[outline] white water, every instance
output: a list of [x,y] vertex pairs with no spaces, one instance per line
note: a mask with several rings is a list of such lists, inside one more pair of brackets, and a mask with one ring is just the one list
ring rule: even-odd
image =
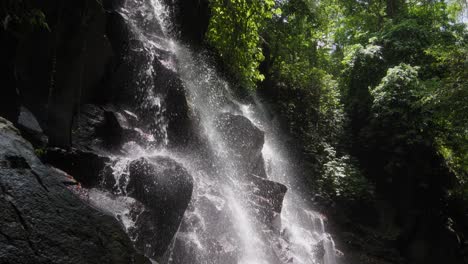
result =
[[[280,135],[268,119],[265,110],[256,99],[252,104],[239,104],[230,91],[229,84],[221,78],[203,55],[193,53],[190,48],[179,44],[169,37],[171,25],[167,10],[159,0],[129,0],[121,12],[138,40],[143,43],[142,52],[147,53],[147,61],[142,72],[138,74],[137,90],[145,96],[141,101],[142,112],[157,109],[156,114],[144,132],[155,136],[161,143],[157,148],[139,145],[133,142],[126,143],[126,156],[116,157],[112,166],[118,189],[124,189],[125,179],[128,175],[128,164],[137,158],[159,155],[170,157],[183,165],[194,178],[195,184],[191,204],[186,212],[180,229],[162,262],[168,263],[261,264],[293,263],[306,264],[336,264],[334,244],[324,225],[324,217],[312,210],[307,201],[296,189],[297,184],[287,153],[281,144]],[[216,127],[216,120],[221,113],[229,113],[244,116],[265,133],[265,141],[262,151],[268,179],[284,184],[289,188],[283,203],[281,222],[273,230],[257,219],[257,212],[250,199],[251,193],[251,183],[242,176],[243,168],[239,168],[227,146],[226,142]],[[154,69],[151,62],[156,59],[159,50],[169,51],[173,56],[161,62],[167,67],[176,72],[183,82],[192,118],[199,120],[198,133],[207,143],[207,149],[195,148],[189,150],[175,151],[168,148],[167,123],[164,98],[152,90]],[[91,199],[113,213],[129,230],[134,220],[128,217],[130,211],[129,207],[137,206],[131,198],[116,198],[93,190]],[[323,262],[316,256],[324,254]],[[320,243],[326,252],[320,253]],[[151,24],[160,24],[160,28]]]
[[294,177],[295,173],[291,168],[292,161],[289,160],[279,137],[279,133],[265,120],[267,115],[263,107],[255,99],[255,106],[250,105],[241,107],[243,114],[256,125],[261,127],[265,134],[265,143],[262,152],[266,164],[266,168],[268,175],[272,180],[280,182],[288,186],[288,192],[283,202],[282,219],[282,225],[284,229],[289,235],[289,241],[290,254],[294,257],[295,263],[313,263],[316,261],[313,253],[315,245],[323,240],[325,252],[324,264],[335,264],[335,246],[332,238],[326,231],[324,220],[325,217],[314,211],[309,207],[307,201],[297,191],[297,187],[299,183]]

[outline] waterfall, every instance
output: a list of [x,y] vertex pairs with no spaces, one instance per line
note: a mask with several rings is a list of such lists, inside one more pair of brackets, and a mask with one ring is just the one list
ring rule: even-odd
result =
[[[248,104],[239,102],[232,93],[228,83],[222,79],[205,55],[192,52],[190,48],[181,44],[171,36],[171,20],[164,4],[159,0],[128,0],[120,12],[131,30],[134,40],[141,43],[137,51],[144,57],[140,71],[134,77],[136,107],[134,115],[142,116],[145,124],[138,128],[148,139],[149,145],[129,141],[124,148],[124,154],[115,156],[111,165],[116,192],[123,197],[114,198],[98,190],[93,190],[90,195],[94,205],[111,212],[123,223],[133,241],[139,237],[132,233],[138,219],[131,215],[141,206],[126,194],[130,163],[143,157],[167,157],[182,165],[194,179],[194,187],[192,197],[178,230],[164,255],[158,259],[158,263],[227,263],[250,264],[305,263],[335,264],[335,250],[333,240],[326,230],[324,217],[310,208],[307,201],[296,188],[300,183],[296,181],[294,172],[285,147],[281,145],[281,135],[268,118],[263,106],[257,99]],[[153,89],[155,85],[153,76],[157,74],[153,60],[158,60],[164,67],[178,76],[183,87],[191,119],[196,121],[191,132],[197,134],[198,142],[184,147],[172,148],[168,133],[167,103],[164,96]],[[144,253],[150,257],[152,250],[145,247]]]

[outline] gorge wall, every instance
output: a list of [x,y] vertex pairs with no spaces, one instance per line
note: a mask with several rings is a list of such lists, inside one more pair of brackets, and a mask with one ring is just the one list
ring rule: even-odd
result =
[[[291,150],[301,144],[285,136],[281,128],[281,114],[263,100],[275,103],[283,94],[271,94],[267,87],[262,87],[259,96],[238,96],[223,77],[203,43],[210,16],[207,0],[182,1],[130,0],[91,0],[69,1],[44,0],[17,7],[21,11],[42,10],[47,25],[26,26],[20,21],[5,19],[0,31],[1,48],[0,145],[0,206],[5,213],[0,216],[0,263],[253,263],[322,263],[460,263],[460,238],[444,217],[435,217],[443,207],[439,188],[417,200],[409,194],[416,188],[424,195],[427,184],[413,179],[418,171],[407,174],[415,181],[408,185],[402,180],[393,184],[395,191],[405,187],[405,194],[384,193],[385,199],[364,203],[360,201],[335,201],[308,192],[305,179],[311,172],[302,164],[304,157]],[[374,176],[381,173],[383,155],[367,160]],[[393,223],[397,211],[403,218],[404,231]],[[425,201],[431,201],[433,212],[423,210]],[[431,156],[434,164],[442,162]]]
[[[13,227],[22,228],[25,234],[17,239],[17,230],[1,230],[3,247],[0,259],[9,263],[146,263],[151,260],[166,263],[335,263],[334,242],[325,229],[323,216],[309,209],[306,200],[294,190],[296,183],[286,157],[282,156],[276,132],[269,123],[268,115],[253,98],[240,103],[205,55],[193,53],[184,43],[201,44],[207,24],[207,2],[111,1],[89,1],[76,2],[48,1],[37,2],[29,8],[43,12],[48,25],[21,32],[21,22],[2,28],[1,37],[8,49],[3,51],[2,73],[6,82],[0,115],[8,118],[35,147],[23,140],[12,124],[4,119],[1,143],[8,147],[22,141],[25,150],[10,149],[2,158],[2,206],[11,207],[4,221]],[[22,175],[33,191],[34,203],[27,199],[13,179]],[[45,227],[36,227],[38,219],[44,219]],[[27,246],[34,254],[20,250]],[[53,224],[64,223],[60,228],[52,228]],[[51,216],[48,210],[56,210],[57,214]],[[44,167],[40,174],[35,168]],[[40,203],[36,210],[28,210]]]

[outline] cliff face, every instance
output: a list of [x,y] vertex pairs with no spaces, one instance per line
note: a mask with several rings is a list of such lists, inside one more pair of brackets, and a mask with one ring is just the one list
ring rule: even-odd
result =
[[[4,25],[0,30],[2,44],[0,68],[2,76],[2,95],[0,99],[0,115],[11,121],[0,118],[0,183],[1,189],[0,204],[2,211],[0,234],[0,263],[147,263],[148,259],[139,254],[154,257],[162,255],[177,229],[191,196],[194,181],[177,162],[167,158],[141,161],[132,165],[132,178],[127,190],[129,199],[132,199],[134,228],[129,230],[103,209],[97,210],[89,199],[94,193],[90,190],[106,181],[103,188],[113,192],[116,184],[108,167],[111,155],[120,153],[124,140],[146,141],[149,135],[135,128],[136,123],[145,124],[150,122],[135,119],[135,114],[123,108],[138,112],[141,94],[133,88],[135,77],[148,62],[158,69],[153,81],[172,101],[168,103],[171,137],[179,138],[176,142],[183,142],[187,132],[180,129],[187,126],[187,109],[185,98],[180,94],[181,84],[177,77],[157,60],[150,63],[138,49],[141,44],[134,39],[121,13],[116,12],[126,1],[65,1],[46,0],[22,5],[8,2],[1,9]],[[27,15],[31,10],[43,12],[46,25],[31,25],[23,21],[12,19],[13,15]],[[168,198],[167,194],[179,188],[179,196]],[[173,189],[162,186],[162,182],[170,179]],[[157,186],[149,179],[156,176],[161,177]],[[151,193],[144,192],[143,186],[151,189]],[[158,56],[168,56],[161,50]],[[161,171],[163,164],[168,167]]]
[[[187,246],[183,236],[175,236],[178,230],[186,232],[201,222],[194,207],[192,197],[196,183],[192,175],[175,156],[138,157],[126,164],[125,177],[118,178],[109,166],[116,166],[115,156],[126,154],[128,141],[154,147],[159,142],[168,142],[168,149],[182,151],[196,149],[199,163],[212,159],[214,154],[208,152],[209,144],[195,131],[201,127],[200,117],[190,107],[182,78],[170,65],[176,55],[163,48],[155,48],[148,58],[148,46],[131,31],[140,26],[155,34],[150,37],[161,38],[163,31],[160,21],[135,19],[142,24],[128,25],[128,13],[116,11],[132,1],[118,0],[86,0],[74,1],[44,0],[29,4],[28,8],[43,11],[48,26],[25,30],[13,22],[0,28],[0,68],[1,76],[0,115],[8,120],[0,118],[0,207],[3,213],[0,217],[0,262],[13,263],[148,263],[148,257],[164,261],[172,260],[179,263],[190,263],[198,252],[185,252]],[[389,189],[387,181],[378,183],[377,193],[378,201],[343,201],[317,200],[317,206],[328,215],[340,249],[344,251],[343,263],[408,263],[408,259],[425,263],[458,262],[460,238],[452,228],[443,212],[444,184],[421,181],[418,175],[433,175],[441,162],[422,148],[407,158],[415,163],[423,157],[427,164],[404,168]],[[215,117],[216,128],[224,139],[233,163],[249,183],[249,198],[269,236],[277,235],[278,217],[281,213],[287,187],[268,178],[261,150],[265,143],[264,134],[246,117],[224,113]],[[195,47],[202,46],[209,19],[208,1],[167,1],[170,11],[175,20],[174,31],[180,32],[179,38]],[[209,219],[218,233],[225,232],[224,222],[233,224],[226,210],[208,199],[222,197],[214,186],[209,187],[197,204],[211,214]],[[123,202],[129,208],[128,219],[117,216],[121,223],[92,201],[96,195],[114,205]],[[202,242],[206,242],[219,259],[235,262],[236,251],[223,251],[222,244],[208,236],[201,236]],[[147,103],[148,90],[135,90],[142,82],[149,83],[149,89],[163,99],[163,103]],[[365,158],[373,170],[369,174],[378,176],[382,171],[384,156],[374,156],[377,161]],[[169,246],[186,254],[172,256],[165,254]],[[133,223],[130,228],[121,224],[125,219]],[[191,217],[184,222],[182,218],[187,211]],[[291,259],[278,253],[285,263]],[[136,3],[143,5],[149,2],[143,0]],[[161,132],[161,123],[168,124]],[[149,69],[151,74],[141,77]],[[424,172],[413,168],[427,168]],[[323,251],[323,242],[317,247]]]
[[[7,213],[2,216],[1,241],[0,262],[15,263],[147,263],[149,258],[168,262],[175,258],[165,253],[174,239],[175,248],[180,251],[175,261],[185,263],[199,257],[185,247],[183,237],[174,238],[192,197],[194,178],[176,158],[166,156],[132,157],[121,177],[113,166],[122,161],[114,157],[129,155],[127,142],[151,148],[168,143],[167,149],[183,150],[208,148],[195,130],[200,126],[198,118],[190,115],[186,93],[179,75],[168,63],[176,56],[167,49],[149,47],[146,39],[139,37],[163,38],[163,28],[155,16],[143,16],[151,1],[102,1],[88,0],[69,2],[48,0],[32,4],[27,8],[43,11],[48,26],[35,27],[27,31],[22,31],[19,24],[12,23],[2,28],[0,34],[5,48],[0,50],[5,59],[0,62],[5,87],[0,100],[0,115],[10,120],[1,119],[0,144],[2,144],[0,178],[2,193],[0,205]],[[250,182],[251,202],[258,212],[257,220],[271,230],[281,212],[282,202],[287,189],[284,185],[267,179],[261,152],[264,142],[264,134],[247,118],[231,114],[223,114],[216,121],[223,137],[232,140],[227,144],[236,158],[233,165],[242,168],[243,177]],[[201,45],[208,22],[208,1],[170,2],[169,10],[177,21],[175,25],[185,41]],[[230,214],[230,208],[220,209],[208,199],[199,202],[213,214],[209,220],[223,233],[225,222],[218,220]],[[236,260],[232,252],[222,252],[210,233],[203,237],[220,259]],[[206,149],[199,154],[209,165],[211,157]],[[211,186],[210,192],[221,197],[221,191]],[[180,228],[184,230],[191,228],[187,220]]]
[[9,105],[10,112],[1,112],[15,123],[19,111],[13,111],[20,104],[31,110],[48,136],[51,144],[65,147],[71,144],[71,129],[73,117],[80,105],[87,102],[106,101],[108,86],[105,81],[107,74],[111,68],[112,60],[115,54],[106,33],[106,29],[108,22],[108,16],[104,8],[96,1],[78,1],[67,3],[60,1],[43,1],[34,3],[34,8],[43,11],[48,28],[42,27],[36,27],[32,30],[22,31],[19,26],[12,23],[6,27],[1,32],[3,43],[7,43],[9,49],[2,49],[6,60],[2,60],[3,73],[7,82],[4,86],[9,96],[2,97],[2,105]]
[[87,205],[75,194],[71,192],[69,188],[76,188],[78,183],[70,176],[64,172],[44,164],[37,157],[31,144],[22,138],[19,131],[7,120],[0,118],[0,207],[2,211],[0,218],[2,225],[0,229],[0,262],[6,263],[147,263],[145,258],[136,253],[131,242],[115,218],[106,215]]

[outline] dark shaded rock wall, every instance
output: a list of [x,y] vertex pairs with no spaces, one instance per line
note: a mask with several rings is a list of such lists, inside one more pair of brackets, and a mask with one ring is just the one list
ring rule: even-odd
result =
[[19,135],[19,131],[7,120],[0,118],[0,208],[1,212],[0,217],[0,263],[18,264],[41,263],[146,263],[144,258],[136,254],[130,241],[114,217],[105,215],[86,205],[76,196],[67,189],[67,185],[76,184],[68,175],[45,165],[37,158],[31,145]]
[[112,70],[113,59],[115,53],[107,36],[107,21],[111,10],[106,11],[99,1],[90,0],[76,1],[61,1],[50,0],[34,2],[31,7],[43,11],[48,28],[42,27],[34,27],[30,30],[25,31],[12,25],[0,28],[0,35],[2,39],[2,52],[6,53],[1,62],[2,72],[6,96],[2,98],[5,102],[0,109],[0,114],[16,122],[19,104],[25,105],[38,119],[41,126],[49,137],[51,145],[67,147],[71,144],[71,128],[74,116],[80,109],[80,105],[87,103],[103,103],[112,98],[112,91],[106,83]]

